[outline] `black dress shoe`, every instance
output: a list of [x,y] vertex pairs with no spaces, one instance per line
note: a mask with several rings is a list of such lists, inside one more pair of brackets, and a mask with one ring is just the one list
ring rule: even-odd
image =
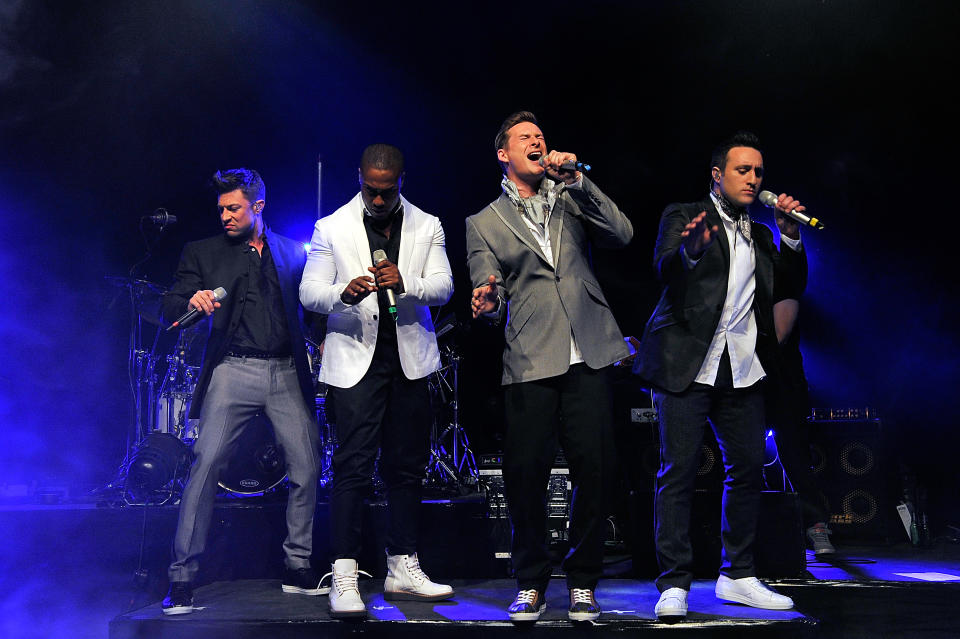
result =
[[186,614],[194,611],[193,600],[192,586],[190,582],[171,582],[168,593],[162,603],[162,612],[167,615]]
[[329,593],[329,587],[323,589],[320,584],[322,580],[310,567],[295,569],[286,568],[282,584],[282,590],[286,593],[301,594],[314,596]]

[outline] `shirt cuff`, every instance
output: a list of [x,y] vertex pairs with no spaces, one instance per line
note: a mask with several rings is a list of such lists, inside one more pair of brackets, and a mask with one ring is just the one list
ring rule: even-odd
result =
[[793,250],[798,252],[802,249],[801,238],[793,239],[781,234],[781,243],[786,243],[787,246]]
[[503,303],[503,299],[498,295],[496,307],[492,311],[485,313],[480,314],[484,317],[492,319],[498,317]]
[[682,259],[684,263],[688,270],[692,270],[696,265],[702,258],[693,259],[686,253],[685,246],[681,246],[680,251]]

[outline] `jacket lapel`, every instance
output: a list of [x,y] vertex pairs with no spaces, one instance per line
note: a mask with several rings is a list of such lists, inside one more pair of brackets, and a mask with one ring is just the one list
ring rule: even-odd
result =
[[709,226],[716,226],[719,228],[715,241],[719,246],[725,268],[725,272],[729,272],[730,258],[730,249],[728,240],[723,221],[720,216],[712,199],[708,197],[707,199],[701,202],[701,210],[707,212],[706,220]]
[[411,261],[417,235],[416,223],[413,211],[413,206],[401,196],[401,200],[403,208],[403,218],[400,239],[400,243],[398,255],[398,269],[402,275],[411,267]]
[[504,224],[519,240],[533,251],[549,266],[549,263],[540,248],[539,243],[535,241],[530,231],[527,227],[515,205],[510,200],[506,195],[501,195],[491,206],[495,212]]
[[551,248],[553,255],[553,264],[555,270],[559,268],[559,262],[561,242],[561,238],[565,216],[565,199],[558,197],[548,223],[549,237],[551,244]]

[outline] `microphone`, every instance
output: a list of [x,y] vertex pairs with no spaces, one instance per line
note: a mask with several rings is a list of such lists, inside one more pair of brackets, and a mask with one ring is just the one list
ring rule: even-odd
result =
[[[560,167],[563,170],[589,172],[592,168],[590,164],[586,164],[582,162],[571,162],[562,163]],[[541,157],[538,161],[539,166],[545,167],[546,165],[545,157]]]
[[[824,225],[816,218],[807,216],[803,212],[799,212],[795,211],[784,212],[784,215],[805,226],[809,226],[818,229],[823,229]],[[770,208],[775,208],[778,198],[775,194],[770,191],[764,190],[759,193],[759,200],[766,206]]]
[[177,217],[169,213],[166,209],[159,208],[152,214],[144,217],[141,219],[146,219],[155,224],[159,225],[161,228],[167,225],[172,224],[177,222]]
[[[170,325],[166,330],[168,332],[176,328],[184,328],[194,323],[204,316],[203,311],[192,307],[188,312],[183,315]],[[219,287],[213,290],[214,298],[215,302],[220,302],[227,297],[227,292],[223,287]]]
[[[396,298],[393,290],[389,288],[384,289],[388,304],[388,310],[392,319],[396,322],[397,318]],[[387,256],[384,250],[378,249],[373,253],[372,257],[374,265],[386,260],[387,260]]]

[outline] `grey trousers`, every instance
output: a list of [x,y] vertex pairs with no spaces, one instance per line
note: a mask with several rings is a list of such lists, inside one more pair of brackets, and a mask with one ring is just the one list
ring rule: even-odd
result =
[[174,559],[168,570],[169,581],[193,581],[199,568],[198,559],[204,550],[211,522],[220,473],[229,460],[246,423],[262,410],[272,423],[278,447],[284,455],[289,482],[289,493],[286,516],[288,534],[283,546],[286,566],[294,569],[310,566],[313,520],[316,504],[318,469],[318,435],[316,423],[304,401],[299,386],[293,357],[268,359],[238,358],[228,356],[215,368],[201,409],[198,437],[193,448],[195,459],[180,503],[178,524],[173,551]]

